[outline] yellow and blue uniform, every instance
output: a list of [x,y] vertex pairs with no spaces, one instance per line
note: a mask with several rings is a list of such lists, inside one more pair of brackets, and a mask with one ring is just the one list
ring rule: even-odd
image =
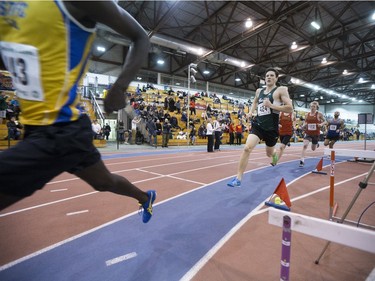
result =
[[[12,74],[14,84],[16,88],[22,110],[21,123],[28,125],[48,125],[78,120],[82,113],[78,107],[79,99],[77,95],[77,85],[86,68],[87,63],[94,37],[94,29],[84,27],[67,12],[62,2],[57,1],[0,1],[0,49],[3,60],[7,68]],[[49,27],[41,30],[40,26]]]
[[78,81],[84,73],[94,36],[94,29],[85,28],[70,15],[61,1],[12,1],[8,2],[0,1],[0,46],[1,56],[8,70],[11,74],[19,99],[22,112],[21,121],[24,125],[24,138],[19,143],[0,154],[0,194],[7,194],[21,198],[30,195],[36,190],[41,188],[49,181],[63,172],[76,173],[97,163],[101,159],[100,154],[93,144],[93,133],[91,127],[91,122],[87,115],[82,114],[78,106],[79,100],[76,89]]

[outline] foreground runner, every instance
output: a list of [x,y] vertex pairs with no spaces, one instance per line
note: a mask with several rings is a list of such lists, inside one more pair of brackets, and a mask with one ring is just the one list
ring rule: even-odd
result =
[[249,157],[251,152],[259,142],[260,140],[264,140],[266,144],[266,153],[268,157],[273,157],[272,162],[277,163],[277,154],[275,150],[275,146],[278,138],[279,112],[293,112],[292,100],[290,99],[287,87],[283,86],[279,87],[276,84],[279,74],[277,70],[272,68],[266,69],[265,79],[266,87],[262,89],[257,89],[254,100],[247,118],[251,118],[254,111],[257,107],[257,113],[252,124],[251,130],[247,138],[245,146],[241,156],[236,177],[226,185],[233,187],[242,185],[241,184],[242,177],[248,163]]
[[84,73],[94,38],[96,22],[101,22],[134,42],[128,51],[122,72],[107,94],[105,101],[105,109],[107,113],[126,107],[126,98],[124,93],[132,79],[141,66],[143,59],[149,48],[149,38],[141,26],[124,10],[113,1],[73,2],[52,1],[34,2],[3,2],[3,11],[0,15],[0,49],[2,58],[7,69],[12,73],[13,83],[16,89],[22,111],[21,123],[25,125],[25,135],[23,140],[15,146],[0,154],[0,210],[42,188],[45,184],[58,175],[66,171],[76,175],[88,183],[98,191],[107,191],[134,198],[139,201],[143,209],[143,222],[147,223],[152,217],[152,207],[156,194],[154,190],[144,192],[119,175],[111,174],[104,164],[98,151],[94,146],[90,118],[79,110],[78,83]]

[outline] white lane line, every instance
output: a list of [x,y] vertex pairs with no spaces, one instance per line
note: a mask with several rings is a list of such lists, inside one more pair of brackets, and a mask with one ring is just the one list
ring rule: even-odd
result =
[[50,190],[50,192],[58,192],[65,191],[69,190],[66,188],[62,188],[64,189],[58,189]]
[[[189,163],[194,162],[207,160],[209,159],[195,159],[193,160],[181,161],[155,165],[147,166],[140,168],[138,167],[121,170],[113,171],[111,173],[119,174],[120,173],[127,172],[131,172],[140,169],[158,168],[160,167],[172,165]],[[58,180],[47,183],[47,185],[59,184],[60,183],[78,180],[80,179],[78,177],[75,177],[71,178],[62,180]],[[214,158],[219,159],[223,158],[232,157],[232,155],[228,156],[224,156]],[[124,162],[120,162],[117,164],[128,164],[130,163],[125,161]],[[212,166],[207,166],[208,168]],[[106,162],[106,166],[108,165]],[[264,158],[266,157],[261,157]],[[133,161],[136,162],[138,161]]]
[[80,211],[72,212],[65,214],[68,216],[76,215],[89,212],[89,210],[82,210]]
[[365,281],[375,281],[375,267],[366,279]]
[[110,266],[114,264],[128,260],[137,256],[137,254],[136,252],[132,252],[127,254],[111,259],[106,261],[106,266]]
[[15,211],[2,214],[0,214],[0,217],[3,217],[18,213],[34,209],[50,205],[66,201],[90,195],[100,192],[98,191],[94,191],[92,192],[91,192],[75,196],[66,198],[59,200],[34,206],[22,209],[17,210]]

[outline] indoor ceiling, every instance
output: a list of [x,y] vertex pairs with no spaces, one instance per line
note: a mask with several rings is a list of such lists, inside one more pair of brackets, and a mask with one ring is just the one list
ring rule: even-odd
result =
[[[261,79],[267,67],[278,67],[282,75],[279,80],[282,85],[288,85],[291,98],[302,103],[318,99],[321,104],[375,104],[375,5],[374,1],[119,1],[119,5],[131,14],[148,32],[152,45],[147,62],[140,73],[160,73],[187,80],[188,68],[191,63],[198,63],[198,72],[195,77],[198,81],[227,86],[248,91],[250,96],[261,84]],[[105,46],[107,52],[101,53],[94,51],[89,71],[112,75],[118,73],[129,43],[104,26],[99,26],[98,37],[96,43]],[[250,18],[253,26],[248,29],[244,23]],[[310,24],[314,21],[320,25],[320,29],[316,29]],[[297,49],[291,50],[292,41],[298,45]],[[166,62],[162,65],[157,64],[157,59],[162,59]],[[324,57],[327,62],[322,64]],[[210,73],[204,74],[205,69]]]

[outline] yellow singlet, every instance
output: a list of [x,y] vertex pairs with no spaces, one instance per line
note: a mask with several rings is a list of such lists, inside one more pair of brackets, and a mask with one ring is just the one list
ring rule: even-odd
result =
[[84,73],[94,37],[94,29],[84,27],[70,15],[61,1],[45,1],[0,1],[0,50],[2,58],[8,70],[12,75],[14,85],[17,91],[22,112],[21,116],[21,123],[28,125],[46,125],[77,120],[81,114],[80,109],[76,107],[79,101],[76,90],[78,81]]

